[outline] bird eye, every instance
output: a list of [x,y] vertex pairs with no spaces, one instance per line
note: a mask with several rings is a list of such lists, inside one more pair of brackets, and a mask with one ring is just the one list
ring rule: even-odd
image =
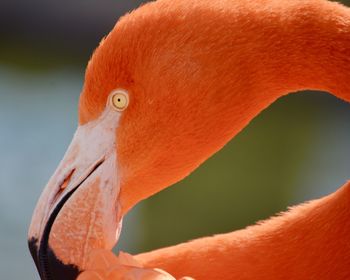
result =
[[122,111],[126,109],[129,103],[129,99],[127,91],[119,89],[112,92],[110,95],[109,103],[113,108],[114,109],[118,111]]

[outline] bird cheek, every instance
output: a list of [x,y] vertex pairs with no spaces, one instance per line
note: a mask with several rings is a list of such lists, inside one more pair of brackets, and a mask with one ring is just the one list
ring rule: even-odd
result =
[[100,248],[109,250],[114,246],[116,239],[115,234],[118,223],[116,215],[111,215],[105,195],[100,185],[102,179],[97,176],[88,188],[83,188],[76,193],[67,203],[60,212],[53,226],[49,240],[49,245],[56,257],[64,264],[72,264],[76,266],[82,271],[85,267],[87,258],[91,250]]

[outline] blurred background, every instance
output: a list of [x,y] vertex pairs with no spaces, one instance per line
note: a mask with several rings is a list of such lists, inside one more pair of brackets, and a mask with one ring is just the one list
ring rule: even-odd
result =
[[[174,244],[202,236],[226,232],[241,228],[284,210],[289,206],[325,195],[337,189],[350,177],[350,105],[345,103],[326,93],[316,92],[304,92],[282,98],[265,111],[223,149],[185,180],[139,204],[126,218],[119,247],[130,254]],[[120,0],[98,0],[54,1],[34,0],[28,1],[0,0],[0,279],[39,279],[27,248],[27,231],[32,212],[40,193],[62,157],[76,127],[78,98],[83,83],[84,69],[93,50],[99,42],[112,28],[120,15],[140,5],[144,1]],[[350,1],[342,1],[349,5]]]

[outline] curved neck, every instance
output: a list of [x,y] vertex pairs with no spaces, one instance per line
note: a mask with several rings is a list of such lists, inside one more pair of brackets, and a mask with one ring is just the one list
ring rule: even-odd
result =
[[[298,0],[292,1],[270,0],[268,1],[241,1],[233,5],[217,25],[221,25],[225,33],[212,48],[212,60],[204,62],[202,67],[219,73],[215,81],[217,88],[214,94],[222,93],[220,98],[226,102],[218,103],[215,113],[228,121],[223,121],[219,124],[208,125],[215,133],[215,129],[228,131],[227,138],[223,137],[221,143],[214,139],[212,143],[217,143],[219,148],[233,137],[250,122],[253,118],[277,99],[289,93],[304,90],[317,90],[326,91],[350,103],[350,9],[338,3],[321,0]],[[202,79],[210,80],[210,75],[203,75]]]
[[[260,19],[268,24],[262,24],[262,31],[263,37],[257,62],[268,76],[265,86],[268,91],[275,91],[277,97],[290,92],[307,89],[314,89],[327,91],[342,99],[350,101],[350,85],[349,81],[350,71],[350,9],[337,3],[319,0],[312,1],[272,1],[271,10],[266,11],[270,14],[270,20]],[[270,24],[273,19],[274,24]]]
[[[129,55],[119,55],[132,60],[135,82],[130,91],[137,92],[138,113],[143,116],[136,130],[126,116],[121,122],[118,141],[120,166],[128,166],[123,170],[125,187],[121,191],[124,213],[137,202],[180,180],[228,142],[256,116],[278,98],[290,92],[308,89],[328,91],[340,98],[350,101],[350,13],[350,9],[337,3],[320,0],[277,0],[241,1],[223,0],[179,1],[161,0],[144,6],[120,22],[116,27],[118,32],[109,36],[102,47],[108,48],[118,38],[125,38],[126,42],[137,42]],[[157,145],[145,146],[138,143],[145,143],[142,131],[149,131]],[[151,113],[148,105],[150,100],[155,104],[159,104],[156,116]],[[139,178],[143,178],[143,188],[139,189]],[[147,143],[154,143],[148,139]]]
[[[235,60],[231,67],[236,79],[235,83],[240,84],[245,90],[244,95],[231,94],[232,99],[231,108],[236,108],[232,112],[235,116],[241,107],[247,108],[244,114],[245,121],[233,121],[239,125],[237,132],[244,127],[253,118],[277,99],[289,93],[305,90],[317,90],[326,91],[350,103],[350,9],[338,3],[321,0],[291,1],[270,0],[262,4],[244,2],[240,5],[245,8],[246,12],[241,14],[239,21],[242,28],[242,33],[235,37],[233,51],[237,53]],[[239,61],[237,71],[237,55]]]
[[[314,89],[327,91],[350,103],[350,9],[339,4],[320,0],[293,0],[221,1],[223,18],[217,23],[205,21],[207,25],[214,25],[220,35],[207,40],[208,46],[212,50],[210,59],[203,58],[200,53],[196,57],[204,69],[199,75],[202,79],[211,81],[215,76],[214,88],[215,108],[209,108],[208,116],[215,114],[221,118],[205,118],[206,125],[210,128],[210,133],[203,134],[207,143],[200,143],[200,149],[207,153],[201,157],[201,161],[219,149],[247,124],[250,120],[279,97],[291,92],[307,89]],[[159,267],[178,277],[187,275],[200,279],[204,278],[285,279],[347,279],[349,275],[349,257],[348,242],[350,230],[348,219],[350,211],[350,185],[348,184],[334,194],[293,209],[288,213],[264,223],[241,231],[199,240],[141,255],[137,257],[146,267]],[[193,142],[191,146],[192,152],[196,157],[198,143]],[[198,27],[200,19],[190,27]],[[219,261],[208,263],[212,259]]]

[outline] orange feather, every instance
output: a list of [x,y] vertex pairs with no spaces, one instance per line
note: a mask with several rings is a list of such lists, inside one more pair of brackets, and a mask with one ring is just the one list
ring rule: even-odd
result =
[[[80,102],[80,123],[84,124],[97,118],[103,110],[109,93],[116,88],[126,88],[130,94],[130,105],[123,115],[117,133],[118,164],[121,174],[121,188],[120,199],[123,215],[138,202],[182,179],[223,146],[239,132],[258,114],[278,98],[288,93],[306,89],[325,90],[346,101],[350,100],[350,10],[339,4],[321,0],[298,0],[292,1],[270,0],[248,1],[220,0],[178,1],[160,0],[143,6],[121,19],[95,52],[87,68],[85,84]],[[236,232],[197,240],[177,246],[139,255],[135,258],[147,267],[158,267],[177,277],[187,275],[200,279],[350,279],[350,184],[331,195],[294,208],[288,212],[255,226]]]

